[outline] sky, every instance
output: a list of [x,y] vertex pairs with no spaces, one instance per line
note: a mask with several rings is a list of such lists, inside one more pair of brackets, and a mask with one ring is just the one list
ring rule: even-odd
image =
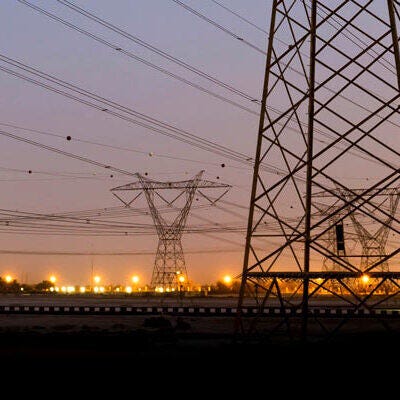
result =
[[[161,181],[188,180],[202,170],[204,179],[226,183],[232,186],[219,204],[220,208],[208,206],[204,198],[194,203],[187,222],[188,227],[203,228],[201,233],[185,232],[182,238],[189,278],[196,283],[212,283],[226,274],[238,275],[242,268],[245,231],[252,175],[252,167],[233,160],[222,154],[215,154],[137,125],[120,116],[127,116],[127,108],[248,156],[254,157],[257,134],[259,105],[250,99],[260,99],[265,65],[266,34],[269,24],[270,0],[181,1],[229,31],[228,33],[195,15],[172,0],[74,0],[73,3],[131,35],[248,95],[248,100],[201,77],[72,10],[60,1],[28,1],[33,5],[93,35],[103,43],[64,25],[16,0],[3,0],[0,5],[0,39],[1,67],[18,70],[5,61],[12,59],[116,103],[120,108],[119,116],[86,105],[0,70],[0,131],[97,162],[98,166],[0,134],[0,161],[1,203],[3,225],[0,231],[0,277],[9,274],[24,282],[38,282],[55,273],[65,284],[89,284],[92,269],[103,278],[104,283],[126,284],[134,273],[139,275],[142,283],[150,283],[158,239],[150,215],[124,215],[109,217],[104,210],[123,205],[111,192],[111,188],[133,182],[137,178],[117,171],[146,174],[148,178]],[[85,210],[100,210],[102,221],[147,225],[147,234],[133,232],[128,235],[90,235],[74,230],[74,235],[66,235],[52,229],[30,232],[24,226],[17,232],[8,225],[10,211],[46,214],[68,213],[76,219],[88,215]],[[142,196],[131,205],[132,209],[147,209],[146,199]],[[135,56],[164,70],[160,71],[138,61]],[[244,228],[237,232],[226,232],[228,227]],[[225,229],[215,232],[209,230],[217,225]],[[211,197],[221,192],[209,191]],[[97,217],[90,216],[88,224]],[[42,78],[28,76],[43,82]]]

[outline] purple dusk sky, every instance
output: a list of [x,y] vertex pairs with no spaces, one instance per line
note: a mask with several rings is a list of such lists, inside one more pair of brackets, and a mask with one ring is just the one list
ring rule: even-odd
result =
[[[16,0],[3,0],[0,6],[0,40],[1,66],[43,81],[9,64],[10,58],[102,97],[253,158],[255,150],[259,107],[256,103],[222,88],[74,11],[61,2],[30,0],[30,3],[120,49],[116,50],[38,12]],[[1,70],[0,131],[9,133],[126,171],[146,173],[149,178],[162,181],[188,180],[201,170],[205,170],[204,179],[232,184],[232,188],[219,207],[204,208],[195,202],[187,226],[205,230],[200,233],[185,233],[182,240],[189,277],[196,283],[214,282],[226,273],[237,274],[241,272],[245,232],[210,232],[213,226],[242,228],[246,227],[252,169],[219,154],[208,152],[153,131],[25,81]],[[242,40],[233,37],[189,12],[171,0],[74,0],[73,4],[79,6],[132,35],[256,99],[261,96],[265,55],[244,43],[248,42],[257,48],[266,50],[266,34],[233,15],[213,1],[184,0],[186,4],[239,36]],[[150,282],[158,238],[154,230],[150,234],[134,233],[125,236],[61,234],[54,230],[28,233],[25,226],[18,231],[4,224],[0,232],[0,276],[9,273],[23,281],[37,282],[54,273],[65,283],[80,284],[89,283],[92,261],[95,272],[103,276],[105,282],[125,284],[133,273],[138,274],[143,282]],[[123,205],[110,192],[111,188],[128,183],[137,179],[16,140],[2,134],[0,138],[1,154],[0,168],[2,221],[6,221],[10,211],[50,214],[70,213],[79,219],[86,210],[102,210]],[[221,3],[264,30],[269,30],[270,1],[220,0]],[[150,215],[117,216],[106,221],[153,225]],[[133,59],[129,54],[141,58],[203,89],[199,90]],[[130,255],[56,255],[62,253],[134,253]],[[131,207],[143,209],[147,206],[142,196]],[[218,99],[215,95],[229,99],[247,110]],[[88,218],[103,220],[109,217],[102,216]]]

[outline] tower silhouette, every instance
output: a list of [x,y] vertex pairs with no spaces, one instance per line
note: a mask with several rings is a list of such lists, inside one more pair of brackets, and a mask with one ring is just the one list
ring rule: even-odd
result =
[[[223,183],[210,181],[202,179],[204,171],[200,172],[190,180],[170,182],[163,182],[152,180],[138,173],[138,181],[111,189],[112,193],[127,206],[131,205],[143,192],[145,196],[159,238],[152,277],[151,287],[159,291],[180,290],[184,282],[188,283],[188,277],[184,254],[181,241],[191,206],[196,192],[210,203],[214,204],[229,190],[231,186]],[[168,221],[162,214],[156,203],[156,198],[169,210],[175,211],[172,221]],[[222,189],[223,193],[218,198],[213,200],[202,192],[206,189]],[[115,192],[122,192],[129,191],[139,192],[128,203]],[[172,196],[166,196],[162,191],[174,192]]]
[[[388,283],[391,293],[382,294],[387,299],[399,292],[399,271],[389,270],[389,262],[398,256],[400,225],[396,212],[398,200],[393,200],[390,206],[379,206],[381,196],[399,188],[400,122],[400,60],[398,31],[400,8],[398,0],[370,1],[317,0],[303,1],[273,0],[272,5],[264,84],[255,159],[242,278],[238,307],[237,332],[269,332],[283,328],[292,332],[297,331],[304,336],[308,335],[310,321],[316,322],[313,326],[324,326],[323,330],[335,331],[345,324],[346,319],[339,319],[328,327],[315,313],[311,303],[321,292],[336,296],[351,315],[363,312],[374,313],[382,302],[375,298]],[[368,232],[382,232],[378,240],[386,243],[389,236],[393,242],[384,254],[373,253],[373,260],[362,267],[356,261],[362,254],[353,255],[324,244],[326,233],[342,225],[345,218],[368,227]],[[322,214],[312,201],[316,192],[325,192]],[[243,315],[243,305],[255,305],[252,319]],[[347,282],[361,280],[365,283],[362,294]],[[329,258],[337,268],[331,272],[323,268],[323,262]],[[265,172],[264,162],[275,164],[276,174]],[[279,307],[279,312],[270,319],[263,317],[269,313],[271,306]],[[332,286],[340,286],[340,293],[332,292]]]

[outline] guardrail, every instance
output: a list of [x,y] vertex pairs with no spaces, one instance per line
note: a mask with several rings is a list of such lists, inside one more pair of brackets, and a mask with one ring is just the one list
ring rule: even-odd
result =
[[[188,316],[203,317],[233,317],[237,315],[237,308],[233,307],[203,307],[187,306],[183,307],[175,306],[145,306],[141,307],[119,306],[70,306],[16,305],[4,306],[0,306],[0,314],[58,315],[108,315],[112,316],[123,315],[127,316],[154,315]],[[354,309],[342,307],[326,308],[309,308],[309,315],[320,318],[375,318],[379,317],[390,318],[400,318],[400,309]],[[275,307],[263,308],[261,315],[257,307],[246,307],[242,309],[242,316],[283,317],[281,316],[294,317],[300,317],[302,310],[298,308],[285,308]]]

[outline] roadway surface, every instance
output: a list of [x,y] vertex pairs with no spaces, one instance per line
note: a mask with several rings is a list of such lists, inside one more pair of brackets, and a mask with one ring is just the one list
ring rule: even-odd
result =
[[[2,295],[0,299],[0,315],[69,315],[138,316],[158,315],[167,316],[222,317],[235,317],[237,313],[237,297],[208,297],[204,298],[186,297],[181,298],[154,296],[136,297],[130,296],[124,297],[106,296],[48,295]],[[381,304],[379,308],[369,309],[365,307],[354,308],[342,301],[332,298],[317,298],[310,301],[309,314],[321,318],[367,318],[379,316],[387,318],[400,318],[400,305],[397,300],[393,300],[389,303]],[[281,308],[278,302],[273,303],[269,302],[267,307],[263,309],[262,316],[275,318],[283,316],[294,317],[300,316],[302,309],[294,307]],[[244,316],[259,315],[259,310],[250,299],[244,305],[242,312]]]

